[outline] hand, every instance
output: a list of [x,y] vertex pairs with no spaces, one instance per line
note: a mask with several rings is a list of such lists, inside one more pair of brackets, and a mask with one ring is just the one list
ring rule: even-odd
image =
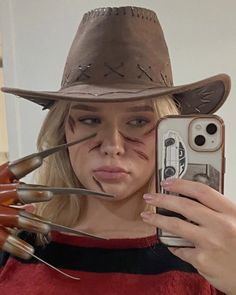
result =
[[[52,197],[51,191],[27,190],[32,188],[32,186],[29,187],[25,184],[19,182],[18,180],[29,172],[41,165],[42,161],[34,161],[35,157],[39,157],[39,153],[35,153],[30,156],[20,159],[12,163],[13,164],[5,163],[0,166],[0,250],[4,250],[12,254],[28,260],[34,252],[34,248],[33,247],[16,236],[15,231],[16,228],[44,234],[46,234],[50,231],[50,227],[48,225],[41,223],[37,216],[30,213],[28,213],[30,217],[38,219],[35,220],[28,219],[24,216],[21,216],[21,212],[28,209],[34,205],[30,203],[38,201],[49,201]],[[29,159],[32,160],[30,164]],[[23,206],[19,206],[20,203]]]
[[[20,239],[15,234],[15,229],[17,228],[29,231],[43,234],[47,234],[53,229],[57,231],[68,232],[79,235],[88,236],[96,238],[101,238],[99,236],[74,229],[53,223],[39,216],[30,213],[29,206],[32,210],[33,204],[31,203],[49,201],[56,195],[68,195],[72,194],[106,198],[114,197],[115,196],[102,192],[98,192],[81,188],[76,188],[52,187],[39,185],[27,184],[20,182],[18,180],[37,168],[42,164],[44,158],[58,151],[66,148],[71,145],[80,143],[96,135],[97,134],[92,135],[75,141],[50,148],[41,152],[35,153],[17,160],[11,163],[5,163],[0,166],[0,250],[4,250],[14,255],[27,259],[31,257],[34,251],[34,248]],[[24,211],[26,209],[28,213]]]
[[146,202],[156,207],[163,208],[181,214],[189,220],[193,221],[193,223],[174,217],[169,217],[151,212],[144,212],[140,214],[145,222],[184,238],[192,242],[196,248],[168,248],[173,254],[193,265],[203,277],[204,277],[216,288],[227,294],[236,294],[236,281],[235,277],[236,271],[236,205],[231,201],[218,192],[206,185],[181,179],[170,179],[162,182],[162,187],[167,191],[191,197],[193,200],[175,195],[153,194],[147,194],[143,196]]

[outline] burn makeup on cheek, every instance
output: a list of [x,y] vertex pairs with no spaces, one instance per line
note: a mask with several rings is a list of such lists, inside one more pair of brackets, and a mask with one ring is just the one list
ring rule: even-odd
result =
[[103,187],[101,183],[93,176],[92,178],[95,183],[99,188],[102,192],[106,192]]
[[131,148],[137,155],[137,156],[143,160],[148,161],[150,160],[150,158],[147,152],[144,151],[144,147],[146,146],[146,141],[148,137],[154,137],[155,135],[155,133],[156,125],[155,125],[149,129],[137,138],[138,137],[133,137],[124,135],[121,133],[125,140],[130,144],[136,146]]

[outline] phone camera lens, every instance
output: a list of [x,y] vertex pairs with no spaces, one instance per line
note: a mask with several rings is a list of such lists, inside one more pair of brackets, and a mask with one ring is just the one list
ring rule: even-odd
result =
[[194,141],[197,146],[203,146],[204,145],[206,140],[204,136],[203,135],[199,135],[195,137]]
[[217,131],[217,126],[213,123],[211,123],[207,125],[206,130],[208,134],[212,135],[216,133]]

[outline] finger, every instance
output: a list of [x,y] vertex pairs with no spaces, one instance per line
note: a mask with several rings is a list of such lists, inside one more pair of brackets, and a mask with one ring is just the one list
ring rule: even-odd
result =
[[6,206],[1,206],[0,204],[0,224],[6,227],[11,227],[9,228],[15,227],[33,232],[39,232],[45,234],[49,232],[50,230],[50,226],[39,221],[35,221],[20,215],[21,210],[14,208]]
[[205,232],[201,227],[179,218],[173,217],[168,217],[163,215],[157,214],[150,212],[146,211],[141,213],[141,216],[144,222],[145,222],[156,227],[180,237],[192,242],[195,245],[200,245],[204,240],[204,236]]
[[187,198],[179,196],[170,195],[162,194],[145,194],[143,197],[147,203],[157,207],[169,210],[182,215],[186,218],[200,225],[210,224],[214,224],[218,223],[219,217],[219,213],[209,208],[194,200]]
[[28,204],[17,206],[12,205],[11,207],[15,208],[22,209],[30,213],[33,213],[36,207],[36,205],[32,203],[33,204]]
[[28,185],[22,183],[16,182],[17,183],[4,184],[0,184],[0,204],[4,205],[8,205],[21,203],[22,204],[26,204],[34,202],[40,202],[47,201],[51,200],[53,196],[53,192],[44,190],[45,191],[39,189],[35,191],[35,188],[29,189],[32,188]]
[[34,254],[34,249],[33,247],[22,240],[10,234],[5,228],[1,227],[0,228],[0,249],[6,251],[11,254],[24,259],[30,259],[31,257],[30,253]]
[[236,205],[217,191],[210,187],[204,184],[197,182],[190,181],[182,179],[169,179],[161,183],[162,187],[166,190],[175,193],[181,194],[190,197],[199,201],[199,202],[212,209],[219,212],[231,212],[236,210]]

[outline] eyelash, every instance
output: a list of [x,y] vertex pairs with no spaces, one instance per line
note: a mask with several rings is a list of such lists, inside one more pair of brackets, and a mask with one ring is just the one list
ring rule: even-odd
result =
[[[126,124],[132,127],[136,127],[140,128],[143,127],[150,122],[148,119],[144,118],[134,118],[136,119],[129,120]],[[102,120],[100,118],[96,117],[87,117],[83,118],[80,118],[77,120],[83,124],[92,126],[93,125],[97,125],[102,123]],[[140,122],[140,121],[142,121],[141,125]],[[88,122],[89,121],[91,122]],[[134,123],[135,122],[137,123]]]
[[[140,127],[140,128],[144,126],[150,122],[150,121],[144,118],[135,118],[137,119],[130,120],[127,124],[132,126],[133,127]],[[141,124],[140,125],[138,124],[133,124],[130,122],[135,122],[135,121],[140,123],[140,121],[145,122]]]

